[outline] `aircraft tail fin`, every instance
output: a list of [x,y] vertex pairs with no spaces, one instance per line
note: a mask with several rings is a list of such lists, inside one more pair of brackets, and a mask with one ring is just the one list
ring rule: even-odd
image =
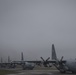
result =
[[10,56],[8,56],[8,63],[10,63]]
[[52,60],[57,60],[56,52],[55,49],[54,44],[52,44]]
[[21,51],[21,61],[24,61],[23,51],[22,53]]

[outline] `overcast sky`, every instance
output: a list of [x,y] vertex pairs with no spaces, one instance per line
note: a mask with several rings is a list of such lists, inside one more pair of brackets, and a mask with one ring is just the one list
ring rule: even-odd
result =
[[76,57],[76,0],[0,0],[0,57],[3,57],[4,61],[7,59],[8,55],[10,56],[12,60],[20,60],[20,55],[22,51],[24,54],[25,60],[34,60],[38,59],[39,60],[42,55],[45,60],[47,57],[51,57],[51,48],[52,44],[54,44],[56,49],[57,55],[60,58],[63,54],[64,58],[69,58]]

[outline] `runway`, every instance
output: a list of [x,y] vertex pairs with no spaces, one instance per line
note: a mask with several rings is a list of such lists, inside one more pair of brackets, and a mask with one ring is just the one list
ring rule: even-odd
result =
[[[62,74],[57,70],[21,70],[21,72],[20,70],[18,74],[8,74],[11,75],[60,75]],[[61,75],[75,75],[76,75],[76,74],[68,73],[64,74]]]

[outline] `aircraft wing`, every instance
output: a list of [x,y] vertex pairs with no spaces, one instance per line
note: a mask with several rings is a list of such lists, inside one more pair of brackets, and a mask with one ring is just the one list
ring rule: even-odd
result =
[[[24,62],[35,63],[42,63],[44,61],[26,61]],[[53,61],[47,61],[47,63],[56,63],[56,60],[51,60]]]
[[27,61],[25,62],[34,63],[41,63],[43,61]]
[[[38,60],[40,61],[36,61],[32,60],[34,61],[15,61],[11,62],[17,64],[26,62],[33,63],[42,63],[42,61]],[[57,63],[57,60],[49,60],[51,61],[47,61],[47,63]],[[63,60],[62,63],[65,63],[66,61],[67,60]],[[0,63],[1,64],[11,64],[9,63]]]
[[[25,62],[32,63],[42,63],[43,61],[38,60],[40,61],[36,61],[32,60],[34,61],[14,61],[14,63],[21,63]],[[55,63],[57,61],[52,61],[54,60],[50,61],[47,61],[47,63]]]
[[[38,60],[40,61],[36,61],[32,60],[34,61],[22,61],[24,62],[35,63],[42,63],[42,61]],[[47,61],[47,63],[57,63],[57,60],[49,60],[51,61]],[[62,63],[65,63],[66,61],[67,60],[62,60]],[[19,62],[21,62],[20,60]]]
[[[42,63],[42,61],[25,61],[23,62],[35,63]],[[57,61],[55,60],[49,60],[51,61],[47,61],[47,63],[57,63]],[[63,60],[62,63],[65,63],[66,61],[67,60]]]
[[[52,61],[46,61],[49,63],[57,63],[59,61],[55,60],[50,60]],[[65,63],[66,61],[67,60],[62,60],[62,63]]]
[[0,63],[0,65],[3,64],[7,65],[11,63]]

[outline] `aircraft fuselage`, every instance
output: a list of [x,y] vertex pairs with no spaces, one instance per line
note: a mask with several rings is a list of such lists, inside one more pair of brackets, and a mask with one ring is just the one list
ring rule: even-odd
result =
[[69,71],[76,72],[76,59],[70,59],[66,61],[65,65],[68,69]]

